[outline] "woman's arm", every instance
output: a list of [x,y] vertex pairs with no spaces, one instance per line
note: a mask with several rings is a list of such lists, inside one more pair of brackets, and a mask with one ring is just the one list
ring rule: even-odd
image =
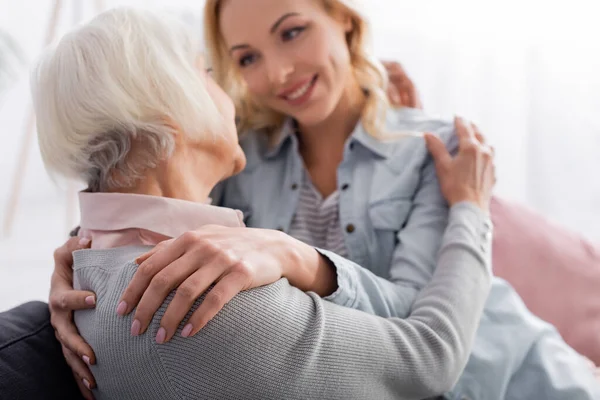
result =
[[[439,395],[453,387],[467,361],[491,280],[490,263],[482,258],[473,238],[474,233],[469,223],[457,222],[449,228],[452,238],[439,254],[441,262],[430,283],[419,294],[408,319],[391,318],[384,319],[324,301],[315,294],[305,294],[281,282],[238,294],[223,310],[220,318],[214,319],[201,333],[187,340],[197,341],[199,352],[217,354],[211,371],[230,371],[233,364],[240,373],[228,381],[231,387],[245,388],[248,397],[289,398],[391,398],[421,399]],[[215,343],[209,349],[201,337],[224,337],[214,331],[239,332],[234,326],[226,327],[228,321],[235,325],[231,310],[238,310],[244,322],[242,333],[226,336],[232,341]],[[168,366],[168,370],[185,367],[194,370],[206,370],[201,358],[183,351],[173,364]],[[182,341],[172,341],[168,343],[188,348]],[[193,388],[197,381],[195,377],[186,383]],[[255,303],[257,296],[267,301]]]
[[[328,251],[317,249],[335,268],[337,275],[337,290],[325,298],[337,304],[385,317],[407,317],[418,293],[430,279],[435,269],[443,265],[444,260],[438,258],[438,254],[453,242],[455,233],[452,227],[463,223],[472,233],[468,239],[479,254],[479,260],[490,260],[492,225],[487,212],[489,205],[487,188],[480,188],[477,179],[468,185],[461,184],[469,181],[462,171],[476,170],[464,164],[464,160],[483,161],[482,166],[487,166],[491,158],[486,161],[481,157],[490,157],[489,150],[483,143],[478,154],[476,143],[470,143],[477,138],[476,128],[457,120],[456,125],[457,136],[452,139],[461,138],[461,152],[453,161],[442,142],[437,142],[436,153],[438,164],[451,165],[454,161],[454,169],[449,171],[437,167],[433,160],[423,167],[419,186],[412,201],[410,214],[405,225],[397,235],[397,245],[394,251],[389,272],[389,279],[382,278],[352,261]],[[294,286],[306,289],[306,281],[310,279],[311,273],[302,273],[303,269],[291,269],[284,274]],[[455,154],[458,150],[458,142],[445,145]],[[489,170],[489,184],[493,185],[493,170]],[[465,251],[465,262],[478,262],[469,258]],[[315,264],[304,263],[313,266],[312,274],[316,274]],[[452,206],[448,212],[448,202]]]
[[[422,399],[440,395],[453,387],[468,358],[491,281],[490,265],[482,262],[465,262],[465,251],[473,258],[479,257],[470,237],[472,233],[466,224],[456,224],[452,229],[456,240],[439,254],[444,262],[417,298],[413,310],[407,319],[391,318],[385,319],[325,301],[314,293],[305,293],[291,286],[285,280],[237,294],[211,322],[193,337],[183,338],[179,333],[168,343],[157,345],[152,338],[163,324],[160,317],[169,306],[169,299],[162,303],[146,334],[135,339],[127,334],[132,319],[120,317],[113,312],[120,294],[138,265],[129,262],[122,271],[112,271],[119,279],[96,279],[105,292],[100,300],[97,312],[78,315],[83,333],[95,337],[99,331],[126,333],[119,340],[120,353],[114,351],[115,339],[95,341],[95,349],[103,361],[96,372],[100,391],[118,397],[124,393],[123,381],[130,383],[125,387],[130,391],[141,385],[146,390],[144,379],[158,379],[172,390],[164,393],[151,392],[153,396],[167,397],[173,393],[187,393],[204,398],[326,399]],[[210,292],[194,303],[193,308],[201,308]],[[87,271],[78,281],[95,279],[92,272]],[[115,377],[115,369],[131,375]],[[85,286],[97,287],[86,281]]]

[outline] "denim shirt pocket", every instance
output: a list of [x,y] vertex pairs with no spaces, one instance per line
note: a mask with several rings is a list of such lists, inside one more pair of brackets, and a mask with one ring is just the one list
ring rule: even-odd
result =
[[409,214],[412,204],[411,198],[392,198],[378,201],[370,204],[368,214],[374,230],[397,232],[401,230],[405,223]]
[[370,204],[368,212],[372,227],[376,245],[371,249],[372,253],[371,256],[378,261],[374,264],[380,266],[380,271],[373,271],[381,276],[388,276],[392,267],[392,263],[394,252],[398,243],[398,233],[404,226],[410,212],[412,203],[410,198],[396,198],[383,200]]

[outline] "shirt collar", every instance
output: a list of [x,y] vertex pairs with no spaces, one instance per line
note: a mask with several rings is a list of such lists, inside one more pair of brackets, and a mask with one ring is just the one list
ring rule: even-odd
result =
[[[389,134],[390,139],[383,139],[377,138],[367,132],[361,121],[359,122],[348,139],[347,144],[351,144],[357,142],[370,151],[380,157],[388,159],[395,151],[393,142],[404,136],[409,136],[422,135],[422,132],[405,131],[407,132],[396,132],[398,123],[398,119],[411,118],[412,109],[404,108],[402,109],[391,109],[386,112],[385,121],[383,128],[383,135]],[[294,120],[291,118],[287,118],[279,132],[274,146],[267,151],[266,157],[271,158],[275,157],[280,153],[286,142],[297,140],[295,135],[296,127]]]
[[270,159],[276,157],[281,151],[285,144],[290,140],[296,140],[295,134],[296,130],[296,124],[292,118],[287,118],[277,134],[277,138],[273,146],[269,148],[266,153],[266,157]]
[[212,224],[233,227],[244,227],[242,212],[236,210],[183,200],[147,195],[116,193],[98,193],[80,192],[79,196],[81,219],[81,228],[86,230],[113,231],[135,228],[146,230],[170,237],[177,237],[186,232],[197,229],[204,225]]

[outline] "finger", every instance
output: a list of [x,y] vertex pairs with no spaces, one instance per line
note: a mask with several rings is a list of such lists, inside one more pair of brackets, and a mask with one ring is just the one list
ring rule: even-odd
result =
[[96,303],[96,294],[90,291],[80,291],[71,289],[71,290],[66,289],[66,290],[55,291],[55,293],[51,294],[49,300],[50,308],[53,310],[72,311],[88,309],[94,308]]
[[65,267],[71,268],[73,261],[72,253],[75,251],[91,247],[91,240],[88,238],[73,237],[68,240],[64,245],[55,250],[54,254],[54,258],[56,266]]
[[398,89],[393,85],[389,85],[388,90],[388,97],[391,104],[396,107],[401,106],[401,98],[398,92]]
[[401,93],[402,105],[402,106],[407,107],[411,107],[409,95],[405,91]]
[[[192,254],[186,253],[184,256],[176,260],[162,271],[156,275],[144,293],[135,311],[134,319],[131,330],[133,336],[144,333],[151,322],[154,315],[162,305],[170,292],[177,288],[196,274],[198,269],[202,267],[197,263],[202,261]],[[191,297],[194,288],[187,283],[185,287]],[[173,330],[183,318],[183,316],[174,326]],[[186,314],[191,307],[191,304],[187,306]]]
[[475,139],[474,133],[471,128],[462,117],[455,117],[455,121],[454,121],[456,133],[460,141],[471,141]]
[[135,263],[139,265],[138,266],[141,264],[162,248],[158,246],[160,245],[156,245],[156,246],[146,253],[143,254],[135,259]]
[[74,353],[67,348],[63,346],[63,354],[68,365],[69,365],[73,372],[78,377],[78,381],[82,382],[86,387],[87,389],[91,389],[95,387],[96,383],[92,373],[87,365]]
[[95,400],[95,399],[92,392],[87,386],[85,382],[81,379],[73,372],[73,376],[75,381],[76,381],[77,385],[82,396],[85,400]]
[[77,250],[80,250],[91,246],[91,241],[86,238],[79,238],[75,237],[70,239],[62,246],[55,250],[54,255],[54,269],[51,280],[51,292],[57,287],[72,288],[73,282],[73,258],[72,253]]
[[225,275],[212,289],[206,296],[199,308],[195,311],[182,331],[182,337],[193,336],[205,326],[232,298],[244,289],[247,283],[246,276],[240,273],[230,273]]
[[223,269],[228,269],[231,265],[224,265],[221,258],[217,258],[212,262],[198,270],[185,281],[181,286],[177,288],[175,295],[168,307],[161,321],[161,326],[164,330],[164,338],[157,333],[157,343],[165,342],[171,339],[176,332],[178,326],[192,308],[197,299],[208,290],[209,287],[214,284],[223,273]]
[[424,135],[428,150],[433,158],[437,168],[445,169],[452,162],[452,158],[441,139],[435,135],[428,133]]
[[85,363],[90,365],[94,365],[96,361],[95,358],[95,354],[92,348],[80,335],[72,321],[68,320],[65,322],[58,323],[57,326],[53,323],[55,327],[55,333],[57,338],[62,345],[75,354]]
[[476,124],[472,123],[470,123],[471,128],[474,133],[474,135],[477,140],[480,144],[485,145],[486,143],[486,139],[484,135],[481,132]]
[[141,264],[149,258],[154,254],[160,250],[166,247],[172,243],[176,239],[168,239],[170,240],[166,240],[159,243],[150,250],[142,255],[137,257],[135,261],[137,264]]
[[415,108],[417,101],[416,91],[415,87],[413,83],[409,77],[405,75],[402,82],[402,86],[400,91],[407,96],[407,102],[405,105],[408,107]]
[[381,64],[383,64],[390,78],[393,76],[403,76],[404,74],[404,70],[400,63],[399,63],[395,61],[385,61]]
[[184,254],[187,243],[179,238],[168,245],[159,250],[139,265],[137,270],[122,295],[117,306],[117,313],[122,316],[129,314],[137,305],[148,288],[155,276],[167,266]]

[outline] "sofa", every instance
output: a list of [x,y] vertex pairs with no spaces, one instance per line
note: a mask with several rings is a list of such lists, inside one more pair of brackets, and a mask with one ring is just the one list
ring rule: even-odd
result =
[[[524,207],[499,198],[493,198],[491,211],[494,225],[493,260],[494,273],[512,284],[533,313],[555,325],[568,344],[600,366],[600,261],[600,247],[557,225],[535,212]],[[0,314],[0,400],[67,399],[82,399],[72,374],[62,355],[61,347],[56,340],[49,319],[48,305],[42,302],[31,302]]]
[[61,347],[55,336],[54,331],[50,323],[50,316],[48,305],[42,302],[30,302],[0,314],[0,400],[83,400],[71,371],[63,357]]

